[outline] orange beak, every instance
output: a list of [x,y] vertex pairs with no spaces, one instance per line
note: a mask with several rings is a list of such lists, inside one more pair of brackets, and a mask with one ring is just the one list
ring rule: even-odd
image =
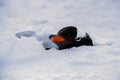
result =
[[66,40],[62,37],[60,36],[53,36],[51,39],[51,41],[56,43],[57,42],[62,42]]

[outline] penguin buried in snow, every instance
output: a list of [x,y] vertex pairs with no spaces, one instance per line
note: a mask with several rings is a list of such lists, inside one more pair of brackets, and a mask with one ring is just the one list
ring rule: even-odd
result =
[[[55,35],[51,34],[49,37],[50,40],[57,45],[59,50],[72,48],[73,47],[77,47],[85,45],[88,46],[93,46],[93,42],[88,33],[86,33],[84,37],[77,37],[77,28],[73,26],[67,26],[69,27],[65,27],[58,31],[57,35]],[[46,50],[49,50],[51,48],[46,48]]]
[[18,32],[15,36],[20,39],[22,38],[20,37],[27,37],[27,38],[31,37],[35,37],[37,40],[42,42],[43,47],[47,50],[52,49],[50,48],[55,48],[59,50],[72,48],[73,47],[77,47],[85,45],[88,46],[93,46],[93,42],[88,33],[87,34],[86,32],[84,37],[77,37],[78,33],[77,32],[77,28],[73,26],[67,26],[69,27],[65,27],[61,29],[60,29],[56,35],[53,34],[45,36],[46,35],[37,35],[35,31],[30,31],[32,30],[28,31]]

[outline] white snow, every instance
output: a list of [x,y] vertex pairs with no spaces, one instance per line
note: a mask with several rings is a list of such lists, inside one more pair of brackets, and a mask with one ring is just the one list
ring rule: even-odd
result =
[[[120,80],[120,34],[119,36],[120,30],[120,1],[118,0],[0,0],[0,80]],[[82,46],[77,48],[73,48],[59,51],[54,48],[48,51],[44,49],[42,41],[38,41],[34,36],[29,38],[23,37],[19,39],[14,35],[17,33],[23,31],[27,31],[32,30],[36,32],[36,34],[44,36],[49,36],[49,34],[56,34],[58,30],[59,30],[63,27],[68,26],[72,26],[76,26],[80,30],[78,34],[88,32],[92,38],[95,46],[91,47],[92,46]]]

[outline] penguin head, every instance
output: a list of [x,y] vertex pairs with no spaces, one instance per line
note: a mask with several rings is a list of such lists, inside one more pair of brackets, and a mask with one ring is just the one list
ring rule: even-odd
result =
[[58,35],[54,35],[54,34],[49,36],[49,39],[53,42],[55,43],[60,42],[64,42],[62,41],[69,40],[67,41],[75,39],[77,35],[77,28],[73,26],[68,26],[66,27],[65,27],[59,30],[57,34]]
[[68,40],[75,39],[77,36],[77,28],[73,26],[68,26],[66,27],[65,27],[59,30],[57,34],[60,36],[61,36]]

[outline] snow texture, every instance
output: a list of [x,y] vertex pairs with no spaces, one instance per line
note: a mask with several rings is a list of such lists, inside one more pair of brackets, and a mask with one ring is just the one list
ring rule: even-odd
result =
[[[0,0],[0,80],[120,80],[120,23],[120,0]],[[78,36],[83,36],[85,31],[89,34],[93,40],[94,45],[93,47],[89,46],[74,47],[70,49],[60,50],[56,50],[54,47],[50,50],[45,50],[43,46],[43,40],[46,40],[50,34],[56,34],[58,30],[66,26],[75,26],[79,29],[78,32]],[[25,35],[21,33],[25,31],[29,31]],[[22,34],[22,36],[27,36],[29,38],[19,36]],[[20,34],[15,34],[19,32]]]

